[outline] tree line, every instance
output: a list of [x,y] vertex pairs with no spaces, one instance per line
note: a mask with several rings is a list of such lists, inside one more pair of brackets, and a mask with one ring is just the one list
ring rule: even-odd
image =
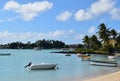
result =
[[4,48],[5,50],[5,48],[10,49],[32,49],[36,47],[38,47],[42,49],[46,49],[59,48],[64,48],[66,45],[64,42],[56,40],[48,40],[42,39],[44,40],[39,40],[34,43],[29,42],[25,43],[19,42],[14,42],[3,45],[0,45],[0,48]]
[[118,33],[115,29],[111,29],[107,27],[104,23],[101,23],[98,27],[98,31],[96,32],[97,33],[91,36],[87,36],[89,35],[84,36],[83,41],[85,48],[90,49],[92,51],[102,51],[106,52],[111,53],[115,51],[119,51],[120,47],[120,33]]

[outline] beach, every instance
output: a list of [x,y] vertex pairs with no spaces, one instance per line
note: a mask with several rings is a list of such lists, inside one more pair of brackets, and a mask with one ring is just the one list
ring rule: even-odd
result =
[[120,71],[116,72],[105,75],[94,78],[86,80],[84,81],[120,81]]

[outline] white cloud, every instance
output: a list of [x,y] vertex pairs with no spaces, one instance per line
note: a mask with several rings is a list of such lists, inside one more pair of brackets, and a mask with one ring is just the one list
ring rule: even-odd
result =
[[96,28],[93,26],[89,28],[88,33],[90,34],[94,33]]
[[82,21],[91,19],[96,16],[106,13],[110,12],[114,7],[115,3],[115,0],[98,0],[92,4],[91,5],[89,8],[83,9],[78,10],[75,14],[75,19],[78,21]]
[[62,21],[67,21],[72,15],[72,13],[68,11],[66,11],[64,12],[59,14],[56,18],[57,20]]
[[87,12],[86,12],[82,9],[78,10],[75,14],[75,19],[78,21],[82,21],[91,19],[92,17],[91,13]]
[[16,3],[18,2],[13,1],[9,1],[5,4],[4,9],[5,10],[18,10],[16,9],[20,8],[20,4]]
[[54,40],[65,39],[71,37],[71,34],[75,33],[74,32],[74,30],[70,30],[66,31],[62,30],[56,30],[56,31],[45,33],[31,32],[19,32],[21,33],[15,32],[10,32],[6,31],[0,32],[0,40],[1,40],[5,43],[18,41],[25,42],[30,41],[34,41],[42,39],[56,39]]
[[120,20],[120,8],[114,8],[110,13],[112,17],[112,19],[116,19]]
[[92,4],[90,10],[91,13],[97,15],[105,13],[109,11],[113,8],[115,4],[115,0],[98,0],[98,1]]
[[47,1],[37,2],[30,3],[26,4],[20,4],[17,2],[13,1],[9,1],[5,4],[4,9],[5,10],[10,11],[10,10],[20,14],[21,18],[25,20],[26,21],[32,20],[32,19],[38,15],[38,14],[43,12],[47,10],[52,8],[53,7],[53,3]]

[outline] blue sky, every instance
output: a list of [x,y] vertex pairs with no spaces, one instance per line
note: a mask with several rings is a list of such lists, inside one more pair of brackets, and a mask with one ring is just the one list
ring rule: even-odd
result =
[[37,40],[47,39],[52,40],[50,39],[56,40],[60,40],[66,43],[67,44],[76,44],[81,43],[84,36],[87,35],[91,36],[91,35],[95,34],[98,29],[98,25],[101,23],[105,23],[109,28],[113,29],[113,28],[117,30],[117,32],[120,32],[120,0],[72,0],[2,0],[0,3],[1,3],[0,8],[0,39],[2,42],[3,43],[8,43],[18,41],[25,42],[29,41],[34,42]]

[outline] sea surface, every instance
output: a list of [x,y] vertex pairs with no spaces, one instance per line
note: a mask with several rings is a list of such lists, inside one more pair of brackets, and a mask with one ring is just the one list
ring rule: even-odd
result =
[[[83,80],[98,76],[103,75],[117,71],[119,71],[120,70],[120,66],[118,64],[118,67],[111,67],[95,66],[91,66],[89,63],[89,61],[82,61],[81,58],[74,54],[73,54],[70,56],[65,56],[65,54],[53,53],[50,52],[59,51],[61,50],[33,50],[28,49],[24,50],[10,49],[0,49],[0,53],[4,53],[8,52],[12,54],[9,56],[0,56],[0,81],[74,81],[79,79],[80,81],[84,81]],[[32,64],[45,63],[57,63],[59,68],[60,69],[52,70],[29,70],[24,68],[24,66],[28,64],[30,62],[34,63]],[[93,58],[103,59],[107,59],[107,57],[106,56],[102,56],[94,55]],[[117,62],[119,63],[119,58],[117,58]]]

